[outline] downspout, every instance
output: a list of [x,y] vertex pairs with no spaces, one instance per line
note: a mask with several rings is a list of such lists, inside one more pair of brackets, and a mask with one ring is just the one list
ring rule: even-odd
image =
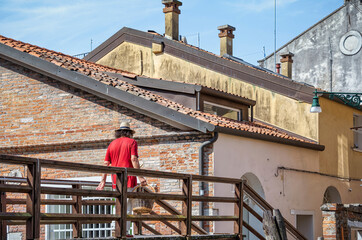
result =
[[[214,134],[213,138],[207,141],[203,142],[201,146],[199,148],[199,175],[204,175],[204,171],[203,167],[204,163],[204,147],[205,147],[217,141],[218,137],[218,132],[214,132]],[[204,195],[204,182],[199,181],[199,195],[202,196]],[[201,216],[205,215],[204,214],[203,210],[204,206],[203,202],[200,202],[199,209],[199,215]],[[200,221],[200,227],[203,228],[203,221]]]

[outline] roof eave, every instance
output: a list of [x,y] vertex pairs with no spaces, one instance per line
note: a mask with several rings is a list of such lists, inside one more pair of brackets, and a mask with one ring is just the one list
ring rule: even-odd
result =
[[306,142],[302,142],[294,140],[282,138],[270,135],[256,133],[234,129],[216,126],[215,131],[226,134],[243,137],[250,138],[277,143],[293,146],[319,151],[324,151],[325,147],[324,145],[310,143]]
[[204,133],[214,131],[215,126],[211,124],[192,117],[156,103],[100,82],[94,79],[84,75],[61,67],[42,59],[0,43],[0,57],[17,64],[40,73],[74,87],[78,88],[115,103],[126,107],[137,112],[141,113],[164,122],[182,130],[188,130],[192,129],[200,131]]

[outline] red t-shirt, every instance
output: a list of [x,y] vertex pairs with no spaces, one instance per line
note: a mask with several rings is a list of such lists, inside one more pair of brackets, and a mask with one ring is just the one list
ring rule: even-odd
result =
[[[134,168],[133,167],[131,160],[131,155],[134,155],[138,157],[137,144],[137,142],[133,139],[125,137],[123,137],[115,140],[111,142],[111,143],[108,147],[105,158],[105,162],[110,162],[111,166],[116,167]],[[137,178],[134,176],[128,176],[128,182],[127,186],[128,188],[132,188],[136,186],[137,184]],[[116,186],[116,176],[117,175],[113,174],[112,185],[114,189]]]

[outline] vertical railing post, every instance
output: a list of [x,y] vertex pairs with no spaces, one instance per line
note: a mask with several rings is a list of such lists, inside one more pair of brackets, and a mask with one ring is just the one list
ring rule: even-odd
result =
[[[135,231],[135,235],[142,235],[142,221],[136,221],[135,223],[136,227]],[[137,213],[137,215],[142,215],[141,213]]]
[[116,214],[122,217],[117,221],[116,222],[116,226],[115,233],[117,238],[125,238],[127,234],[127,181],[127,171],[125,168],[121,173],[117,173],[116,176],[116,186],[117,190],[120,194],[120,196],[116,198]]
[[41,178],[41,165],[39,159],[35,163],[27,165],[27,184],[33,189],[27,194],[27,198],[26,205],[27,213],[31,213],[31,217],[26,222],[26,239],[30,239],[34,240],[40,238],[40,214],[41,192],[40,180]]
[[243,238],[242,234],[243,214],[243,200],[244,182],[246,181],[242,180],[241,182],[235,184],[235,195],[238,201],[235,203],[234,208],[234,215],[238,217],[237,221],[234,224],[234,233],[238,234],[237,235],[237,238],[242,240]]
[[[75,202],[72,206],[72,214],[81,214],[82,212],[82,196],[74,196],[72,197]],[[80,221],[78,219],[73,225],[73,238],[82,238],[82,225]],[[72,185],[73,189],[81,189],[81,185],[79,184],[75,184],[77,185]]]
[[[0,238],[6,240],[7,238],[7,228],[6,221],[4,220],[0,220]],[[5,213],[6,211],[6,192],[0,192],[0,212]],[[0,184],[4,184],[6,182],[4,181],[0,181]]]
[[184,179],[183,178],[183,182],[182,189],[183,193],[186,197],[186,199],[183,203],[182,208],[182,213],[185,217],[186,215],[186,220],[182,222],[181,227],[181,235],[187,236],[191,236],[192,210],[192,179],[191,175]]

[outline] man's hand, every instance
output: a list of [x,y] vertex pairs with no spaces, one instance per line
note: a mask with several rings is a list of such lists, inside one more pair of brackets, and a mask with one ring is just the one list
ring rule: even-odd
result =
[[139,179],[141,186],[146,186],[147,184],[147,182],[145,178],[143,177],[139,177]]
[[103,190],[105,185],[105,181],[103,178],[102,181],[101,181],[96,189],[97,190]]

